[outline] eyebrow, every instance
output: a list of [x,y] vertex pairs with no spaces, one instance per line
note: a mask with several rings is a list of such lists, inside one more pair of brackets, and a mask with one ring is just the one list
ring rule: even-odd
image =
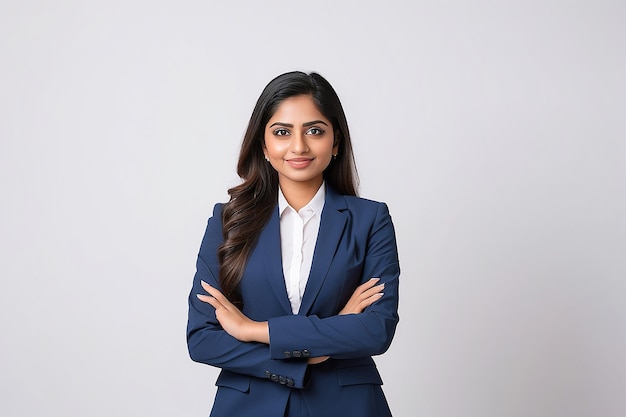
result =
[[[329,125],[325,122],[321,120],[316,120],[308,122],[302,124],[303,127],[308,127],[317,124],[322,124],[326,126],[328,126]],[[295,127],[293,126],[295,125],[282,122],[276,122],[269,126],[270,128],[274,126],[280,126],[292,128]]]

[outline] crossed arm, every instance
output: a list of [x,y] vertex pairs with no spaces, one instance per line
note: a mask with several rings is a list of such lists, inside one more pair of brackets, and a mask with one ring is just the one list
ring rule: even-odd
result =
[[[237,340],[244,342],[258,342],[266,344],[270,343],[269,325],[267,321],[254,321],[247,317],[222,294],[219,290],[205,282],[201,281],[202,288],[210,295],[196,294],[197,298],[201,301],[209,304],[215,308],[215,314],[219,323],[226,332]],[[383,296],[384,284],[377,284],[380,278],[371,278],[371,279],[357,287],[351,297],[338,315],[358,314]],[[329,358],[328,356],[308,358],[308,364],[321,363]]]

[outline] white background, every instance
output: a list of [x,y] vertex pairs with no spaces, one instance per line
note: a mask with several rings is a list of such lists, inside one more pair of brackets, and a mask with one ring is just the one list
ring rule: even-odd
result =
[[342,99],[352,131],[363,196],[387,202],[396,226],[401,260],[401,320],[391,350],[377,359],[394,416],[458,417],[620,417],[626,415],[626,127],[626,4],[622,1],[269,1],[1,1],[0,17],[0,416],[207,416],[211,406],[217,370],[189,360],[185,340],[187,301],[199,245],[213,203],[227,200],[226,189],[239,183],[234,170],[241,138],[258,94],[272,77],[290,70],[318,71],[332,83]]

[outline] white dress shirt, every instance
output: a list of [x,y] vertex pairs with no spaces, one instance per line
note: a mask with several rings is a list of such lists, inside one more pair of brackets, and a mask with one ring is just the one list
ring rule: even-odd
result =
[[325,201],[325,185],[323,182],[318,191],[308,204],[297,211],[288,204],[281,190],[279,189],[278,203],[280,219],[281,250],[283,270],[286,287],[293,314],[297,314],[300,308],[303,293],[307,283],[312,263],[313,256],[318,234],[322,211]]

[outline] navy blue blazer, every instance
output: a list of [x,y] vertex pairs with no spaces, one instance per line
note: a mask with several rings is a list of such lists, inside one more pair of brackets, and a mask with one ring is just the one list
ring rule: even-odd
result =
[[[222,368],[216,383],[218,388],[211,416],[283,416],[291,391],[298,390],[312,417],[387,416],[391,415],[381,387],[382,381],[372,357],[386,351],[391,343],[399,318],[397,313],[398,299],[399,264],[394,227],[387,206],[382,203],[351,196],[339,195],[328,186],[309,278],[298,315],[292,313],[285,285],[282,267],[278,207],[274,212],[260,235],[248,261],[240,286],[244,304],[244,314],[256,321],[269,321],[270,344],[238,341],[223,330],[216,319],[213,307],[197,299],[196,294],[205,293],[200,284],[201,279],[218,288],[219,264],[216,251],[223,241],[221,213],[223,205],[217,204],[207,226],[197,259],[197,269],[189,299],[187,339],[190,356],[195,361]],[[338,315],[357,286],[373,277],[378,277],[385,285],[383,297],[360,314]],[[331,356],[329,360],[317,365],[307,365],[307,357]]]

